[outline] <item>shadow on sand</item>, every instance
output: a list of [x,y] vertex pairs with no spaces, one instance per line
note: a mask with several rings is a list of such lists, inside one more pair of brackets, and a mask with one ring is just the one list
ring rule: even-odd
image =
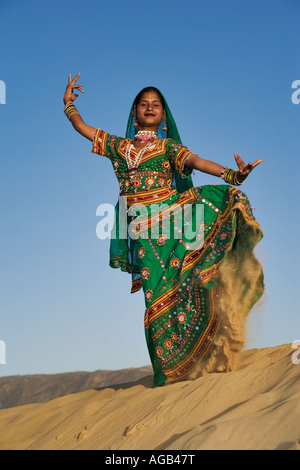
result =
[[116,384],[105,386],[98,388],[94,388],[94,390],[99,391],[101,391],[107,389],[112,389],[116,391],[118,390],[131,388],[140,385],[144,386],[144,388],[152,388],[153,380],[153,375],[149,375],[141,378],[135,381],[122,383],[120,384]]

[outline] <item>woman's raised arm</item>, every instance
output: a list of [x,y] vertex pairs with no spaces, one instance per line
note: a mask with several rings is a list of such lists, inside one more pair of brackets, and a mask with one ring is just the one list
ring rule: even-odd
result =
[[[264,161],[263,159],[258,159],[253,163],[249,163],[247,166],[238,154],[234,154],[234,156],[237,164],[239,168],[238,170],[230,170],[226,167],[212,161],[207,160],[200,158],[197,154],[193,154],[189,156],[185,164],[187,167],[195,169],[212,175],[221,177],[231,184],[242,184],[247,177],[250,173],[256,166]],[[226,169],[232,172],[231,177],[228,172],[228,178],[226,178],[226,171],[224,179],[224,170]],[[235,173],[237,178],[234,183],[233,177]]]
[[65,105],[65,112],[67,116],[71,122],[75,130],[88,139],[93,141],[94,136],[96,128],[90,126],[85,123],[82,118],[78,111],[73,103],[78,96],[78,94],[73,92],[74,89],[76,89],[83,93],[85,92],[80,88],[84,85],[81,84],[77,86],[76,82],[81,74],[79,72],[74,79],[71,79],[71,74],[69,74],[69,80],[65,93],[63,100]]

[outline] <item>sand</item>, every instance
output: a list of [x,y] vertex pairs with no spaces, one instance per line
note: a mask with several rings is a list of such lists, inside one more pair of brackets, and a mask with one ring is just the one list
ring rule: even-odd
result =
[[151,388],[151,375],[123,387],[113,387],[100,390],[93,389],[55,399],[46,403],[25,405],[0,411],[0,450],[94,450],[212,450],[300,450],[300,365],[292,362],[293,349],[291,344],[276,347],[246,351],[241,354],[239,365],[235,371],[227,373],[213,373],[195,380],[172,384],[155,389]]

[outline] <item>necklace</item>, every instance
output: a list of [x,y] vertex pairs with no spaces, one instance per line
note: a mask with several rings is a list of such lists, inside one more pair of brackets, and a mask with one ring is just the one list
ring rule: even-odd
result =
[[139,141],[144,141],[159,137],[158,136],[157,133],[153,131],[138,131],[136,135],[135,134],[135,139]]
[[130,172],[133,172],[129,175],[130,179],[134,178],[135,174],[135,170],[137,170],[143,155],[148,148],[153,145],[153,142],[150,142],[139,151],[135,159],[134,163],[131,163],[131,159],[130,156],[133,145],[131,144],[127,146],[125,154],[126,158],[127,165]]

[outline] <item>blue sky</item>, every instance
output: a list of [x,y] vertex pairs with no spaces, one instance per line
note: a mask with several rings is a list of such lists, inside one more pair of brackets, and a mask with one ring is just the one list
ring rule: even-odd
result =
[[[263,157],[265,161],[251,175],[243,187],[254,209],[254,213],[264,232],[264,238],[255,251],[264,266],[266,293],[260,305],[254,308],[249,322],[247,348],[275,346],[300,339],[300,328],[298,294],[299,234],[298,210],[299,162],[299,106],[292,103],[292,81],[300,79],[299,60],[299,2],[291,0],[190,0],[30,1],[0,0],[0,79],[6,84],[6,104],[0,104],[1,204],[0,340],[5,341],[7,352],[6,365],[0,365],[0,375],[68,372],[78,370],[115,369],[150,364],[144,336],[143,321],[145,306],[142,292],[130,294],[131,276],[108,267],[109,240],[99,240],[96,235],[96,208],[103,203],[115,204],[118,196],[118,185],[109,160],[92,155],[90,142],[75,132],[63,113],[63,97],[69,73],[73,76],[80,72],[84,91],[75,102],[86,123],[118,135],[124,135],[129,111],[134,96],[146,85],[156,85],[165,95],[178,126],[183,143],[200,156],[234,168],[234,152],[249,162]],[[193,177],[194,186],[217,183],[217,178],[197,172]]]

